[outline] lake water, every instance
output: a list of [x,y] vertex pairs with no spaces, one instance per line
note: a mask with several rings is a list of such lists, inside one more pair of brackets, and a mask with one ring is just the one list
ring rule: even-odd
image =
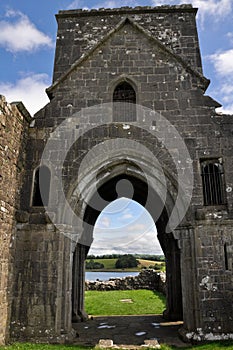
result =
[[120,278],[128,276],[136,276],[140,273],[138,272],[101,272],[97,272],[89,271],[85,273],[85,279],[89,281],[96,281],[97,279],[101,281],[106,281],[110,279],[111,278]]

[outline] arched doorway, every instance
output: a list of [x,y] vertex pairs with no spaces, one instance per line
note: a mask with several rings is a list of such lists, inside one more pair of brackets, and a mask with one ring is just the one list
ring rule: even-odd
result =
[[94,256],[103,255],[121,255],[125,254],[156,255],[163,255],[163,251],[157,238],[157,230],[154,222],[149,212],[137,202],[131,199],[124,197],[120,197],[106,206],[98,217],[93,230],[93,242],[90,248],[88,255]]
[[[88,242],[91,242],[93,235],[93,229],[97,219],[106,204],[111,202],[120,197],[132,198],[133,200],[146,207],[154,221],[158,231],[158,239],[165,255],[166,261],[167,293],[166,304],[166,309],[164,313],[164,317],[169,320],[183,320],[181,281],[180,256],[180,250],[172,232],[167,233],[166,228],[169,216],[168,209],[154,189],[150,187],[144,179],[127,174],[119,174],[102,183],[89,200],[86,206],[84,214],[84,227],[83,234]],[[73,320],[83,319],[87,316],[84,309],[85,260],[89,250],[89,244],[87,245],[78,243],[75,249],[73,261],[73,276],[72,299],[72,310]],[[104,201],[96,208],[96,204],[100,195]],[[129,182],[132,187],[124,185]],[[148,202],[148,194],[150,191],[150,198]]]
[[[93,232],[93,240],[86,260],[85,269],[85,309],[89,315],[99,316],[126,315],[144,315],[148,314],[161,315],[165,309],[165,298],[163,292],[165,287],[158,281],[164,279],[163,273],[159,279],[159,274],[165,271],[164,254],[157,237],[157,232],[155,224],[151,216],[147,210],[137,202],[128,198],[122,197],[113,201],[105,207],[97,219]],[[148,278],[154,281],[152,285],[153,290],[143,290],[149,288],[137,285],[142,281],[149,283]],[[126,283],[126,290],[119,292],[120,287],[114,288],[115,283]],[[88,291],[96,288],[97,290],[108,289],[103,293],[98,291],[96,292]],[[151,270],[152,268],[157,270],[157,277]],[[116,278],[116,282],[111,281]],[[107,284],[107,288],[103,287]],[[109,288],[114,289],[109,291]]]

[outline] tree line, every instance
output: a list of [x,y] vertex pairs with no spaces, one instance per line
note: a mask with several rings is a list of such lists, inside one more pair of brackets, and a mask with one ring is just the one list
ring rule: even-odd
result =
[[154,261],[165,261],[165,259],[164,255],[158,255],[140,254],[105,254],[103,255],[88,255],[87,258],[88,260],[93,259],[118,259],[125,255],[130,255],[136,258],[137,259],[149,260]]
[[[130,254],[125,254],[123,255],[122,255],[117,259],[115,264],[115,268],[130,268],[137,267],[139,263],[137,259],[132,255]],[[102,269],[105,267],[103,263],[99,263],[92,258],[88,260],[90,261],[86,261],[86,269]]]

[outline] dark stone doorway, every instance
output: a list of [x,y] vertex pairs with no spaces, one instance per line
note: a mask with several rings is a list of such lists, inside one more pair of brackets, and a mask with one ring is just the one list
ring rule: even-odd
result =
[[[87,318],[84,306],[85,270],[85,261],[92,241],[94,225],[97,219],[107,202],[109,203],[122,196],[132,199],[146,208],[153,218],[157,228],[158,234],[158,239],[163,250],[166,260],[166,278],[167,282],[166,309],[163,316],[168,320],[183,320],[181,280],[180,257],[180,250],[172,232],[167,234],[166,227],[168,220],[168,215],[166,207],[157,194],[147,183],[145,179],[131,176],[131,175],[122,174],[113,177],[100,185],[96,193],[91,198],[86,207],[84,218],[84,238],[82,242],[87,242],[87,245],[83,244],[77,244],[74,254],[73,261],[72,305],[72,309],[73,321],[84,320]],[[97,202],[100,195],[106,202]],[[148,203],[148,194],[150,190],[150,197]],[[130,182],[132,187],[128,186]]]

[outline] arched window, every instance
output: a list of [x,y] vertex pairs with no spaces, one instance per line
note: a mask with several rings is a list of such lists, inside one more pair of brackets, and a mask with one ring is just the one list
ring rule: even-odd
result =
[[42,206],[46,206],[48,205],[49,197],[50,184],[51,174],[49,168],[45,166],[41,166],[36,170],[34,178],[33,194],[32,205],[41,207]]
[[[118,102],[113,104],[113,121],[124,122],[136,121],[136,93],[132,86],[127,82],[125,81],[120,83],[119,83],[116,87],[113,93],[113,102]],[[123,104],[126,103],[128,104]]]
[[201,161],[201,170],[203,190],[204,201],[204,205],[220,205],[225,204],[224,181],[224,175],[223,166],[219,161],[218,159],[213,159],[209,160],[205,160]]

